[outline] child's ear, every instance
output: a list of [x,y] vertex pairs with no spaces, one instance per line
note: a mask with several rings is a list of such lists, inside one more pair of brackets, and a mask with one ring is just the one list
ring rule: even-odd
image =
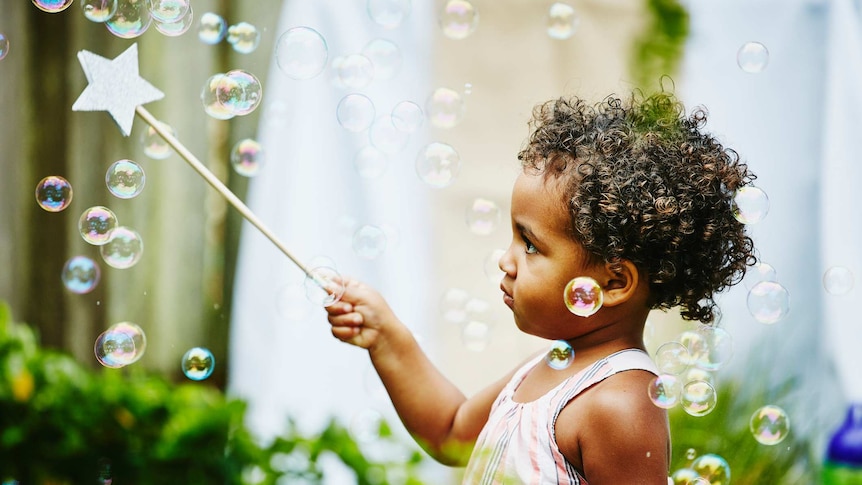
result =
[[617,265],[605,264],[602,284],[603,298],[603,306],[615,306],[626,302],[634,296],[638,287],[639,281],[639,273],[636,266],[631,262],[627,260],[623,260]]

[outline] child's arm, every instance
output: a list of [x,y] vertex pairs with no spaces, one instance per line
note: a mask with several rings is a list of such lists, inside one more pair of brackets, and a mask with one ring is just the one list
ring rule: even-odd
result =
[[464,465],[478,436],[488,418],[493,401],[510,377],[505,377],[469,399],[438,371],[419,346],[412,333],[395,315],[381,295],[367,286],[354,281],[346,281],[344,294],[339,302],[327,307],[333,335],[342,341],[367,349],[373,364],[387,391],[401,420],[420,445],[436,460],[449,465]]

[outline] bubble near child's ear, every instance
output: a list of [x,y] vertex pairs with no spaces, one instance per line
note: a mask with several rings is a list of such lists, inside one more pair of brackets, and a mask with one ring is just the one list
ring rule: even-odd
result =
[[564,300],[566,305],[570,312],[578,316],[585,317],[593,315],[602,307],[603,301],[603,293],[601,287],[595,279],[585,276],[580,276],[571,280],[566,286],[564,290]]

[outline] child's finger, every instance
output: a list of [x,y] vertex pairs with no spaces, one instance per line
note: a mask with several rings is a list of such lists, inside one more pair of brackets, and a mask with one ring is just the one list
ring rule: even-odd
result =
[[363,324],[363,319],[362,315],[356,312],[351,312],[346,314],[334,315],[330,314],[328,318],[330,324],[334,327],[340,326],[349,327],[357,327]]
[[347,302],[341,301],[331,304],[325,308],[329,315],[340,315],[352,312],[353,310],[353,305]]
[[332,335],[336,338],[343,341],[347,341],[357,336],[360,332],[360,328],[356,327],[334,326],[331,329]]

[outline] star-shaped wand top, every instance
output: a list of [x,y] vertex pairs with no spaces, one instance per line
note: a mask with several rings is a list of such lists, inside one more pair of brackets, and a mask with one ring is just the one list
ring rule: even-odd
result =
[[164,94],[153,86],[139,75],[137,44],[133,44],[116,58],[110,60],[85,50],[79,51],[78,58],[89,84],[72,106],[73,111],[108,111],[119,126],[125,137],[130,135],[137,106],[163,98]]

